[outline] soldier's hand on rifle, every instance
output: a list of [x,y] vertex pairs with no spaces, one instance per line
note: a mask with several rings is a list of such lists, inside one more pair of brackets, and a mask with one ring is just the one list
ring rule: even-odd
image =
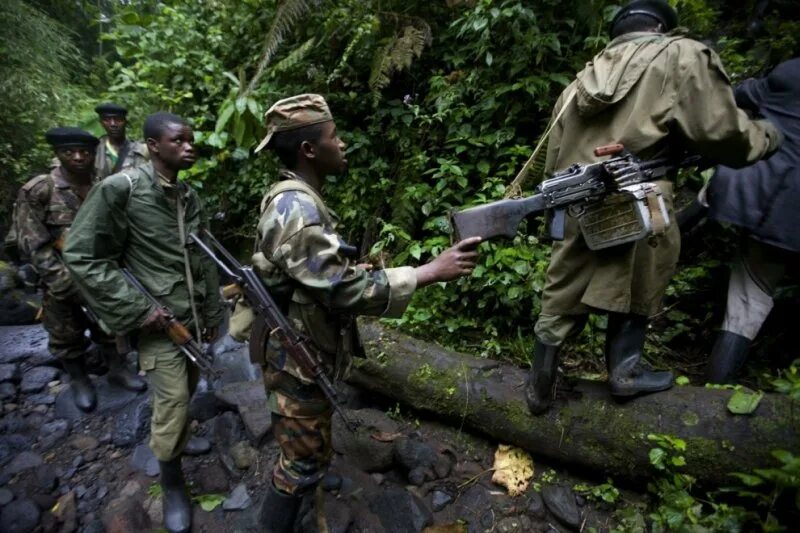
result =
[[206,327],[203,331],[203,341],[207,343],[213,343],[217,338],[219,334],[219,328],[215,326],[213,327]]
[[147,317],[141,325],[141,329],[152,332],[163,331],[169,326],[170,317],[160,308],[155,308]]
[[416,269],[418,288],[432,283],[448,281],[470,274],[475,266],[478,256],[476,248],[481,241],[481,237],[470,237],[459,242],[446,250],[430,262]]

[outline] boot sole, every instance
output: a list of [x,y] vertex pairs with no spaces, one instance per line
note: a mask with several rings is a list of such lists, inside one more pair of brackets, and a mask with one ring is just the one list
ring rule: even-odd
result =
[[612,388],[610,390],[612,396],[616,397],[625,398],[629,398],[634,396],[643,395],[659,392],[671,389],[673,386],[672,382],[669,385],[662,387],[647,389],[641,389],[633,391],[622,391],[616,390]]

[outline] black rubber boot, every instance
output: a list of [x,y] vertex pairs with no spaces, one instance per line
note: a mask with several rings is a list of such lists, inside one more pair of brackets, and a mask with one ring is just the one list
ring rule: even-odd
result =
[[751,342],[748,338],[732,332],[726,331],[720,331],[712,350],[711,357],[706,372],[706,381],[710,383],[726,384],[734,382],[734,378],[747,358]]
[[538,339],[536,339],[533,364],[526,384],[525,395],[530,412],[535,415],[541,414],[548,410],[553,400],[557,372],[559,347],[546,344]]
[[302,497],[281,492],[270,482],[270,487],[267,492],[260,513],[260,519],[264,533],[292,533],[295,523],[302,500]]
[[657,392],[671,388],[673,383],[673,374],[669,371],[652,371],[642,359],[648,318],[640,315],[630,314],[609,313],[606,337],[606,358],[608,369],[610,390],[613,396],[626,397]]
[[136,392],[141,392],[147,389],[147,384],[145,380],[128,368],[126,357],[118,352],[115,348],[104,348],[103,351],[106,357],[109,369],[107,376],[109,382],[128,390]]
[[165,529],[171,533],[185,533],[191,530],[191,519],[192,513],[191,504],[186,489],[182,471],[180,456],[170,461],[159,461],[161,476],[163,519]]
[[70,378],[70,387],[75,405],[84,412],[91,412],[96,406],[96,393],[92,384],[88,376],[85,371],[83,363],[80,359],[70,359],[61,361]]

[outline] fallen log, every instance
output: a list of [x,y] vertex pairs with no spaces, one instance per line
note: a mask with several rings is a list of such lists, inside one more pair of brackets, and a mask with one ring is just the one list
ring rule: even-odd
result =
[[447,350],[435,344],[418,340],[371,321],[359,324],[367,358],[357,360],[351,380],[354,384],[398,400],[418,410],[433,413],[504,443],[509,443],[528,450],[535,458],[545,458],[635,483],[644,483],[654,473],[647,454],[655,445],[646,439],[648,434],[667,434],[679,437],[687,442],[685,471],[696,477],[700,483],[719,486],[732,485],[736,480],[728,474],[776,465],[771,450],[800,451],[800,427],[797,407],[787,395],[766,394],[752,415],[734,415],[725,407],[733,391],[690,386],[677,386],[668,391],[618,403],[611,398],[605,383],[580,380],[566,399],[559,398],[548,413],[534,418],[528,411],[523,394],[526,371],[512,366]]

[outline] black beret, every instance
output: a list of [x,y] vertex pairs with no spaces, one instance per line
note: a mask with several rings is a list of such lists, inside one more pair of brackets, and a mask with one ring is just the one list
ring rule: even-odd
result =
[[100,140],[93,135],[79,128],[73,127],[57,127],[49,130],[45,133],[45,137],[48,143],[55,148],[71,146],[85,146],[95,148]]
[[95,112],[102,117],[103,116],[126,116],[128,112],[126,108],[114,103],[108,102],[100,104],[95,107]]
[[678,24],[678,15],[675,9],[665,0],[634,0],[625,6],[619,9],[611,23],[611,30],[620,21],[625,18],[632,15],[643,14],[648,15],[658,20],[664,25],[665,31],[669,31],[675,28]]

